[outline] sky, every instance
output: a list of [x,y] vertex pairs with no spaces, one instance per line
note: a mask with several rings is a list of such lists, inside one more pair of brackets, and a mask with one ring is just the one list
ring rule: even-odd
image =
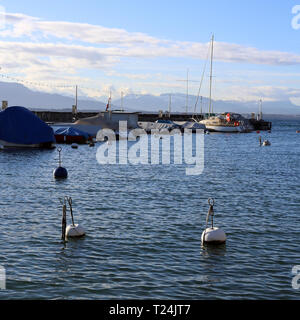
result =
[[97,0],[45,0],[41,1],[33,0],[0,0],[0,81],[18,81],[32,89],[65,94],[73,94],[75,85],[78,85],[79,96],[102,99],[112,94],[113,98],[119,98],[121,94],[143,94],[186,93],[187,72],[189,76],[189,93],[197,95],[202,77],[203,79],[200,94],[207,97],[209,93],[209,62],[210,39],[214,33],[213,83],[212,98],[222,100],[253,101],[261,99],[268,101],[290,101],[300,106],[300,1],[275,0],[179,0],[111,0],[107,1]]

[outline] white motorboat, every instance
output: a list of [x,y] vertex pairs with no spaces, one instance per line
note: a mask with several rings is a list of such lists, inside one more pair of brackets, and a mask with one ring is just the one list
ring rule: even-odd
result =
[[248,120],[241,115],[236,113],[223,113],[218,115],[210,117],[206,119],[199,122],[203,124],[206,126],[206,129],[212,132],[226,132],[231,133],[250,132],[254,130],[253,126],[252,126]]

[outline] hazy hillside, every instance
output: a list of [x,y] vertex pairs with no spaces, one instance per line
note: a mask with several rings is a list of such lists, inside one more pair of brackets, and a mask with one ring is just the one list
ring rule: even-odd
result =
[[[55,109],[71,109],[75,102],[75,98],[65,96],[57,94],[51,94],[38,91],[34,91],[29,89],[21,84],[16,83],[0,82],[0,97],[1,101],[6,100],[8,101],[9,106],[22,106],[33,109],[35,108],[48,110]],[[78,99],[78,108],[80,109],[103,110],[106,106],[106,104],[93,100],[83,99]]]
[[[149,111],[157,111],[161,110],[165,111],[169,109],[169,94],[163,94],[158,97],[150,95],[131,95],[124,98],[123,104],[125,109]],[[242,113],[258,113],[259,105],[258,101],[248,102],[227,101],[217,100],[212,102],[214,112],[226,112],[228,111]],[[289,101],[278,101],[274,102],[263,102],[263,113],[274,114],[300,114],[300,107],[294,105]],[[172,94],[171,101],[171,112],[186,112],[186,95],[177,93],[179,94]],[[189,96],[188,103],[188,111],[192,113],[196,110],[196,112],[200,112],[201,108],[201,101],[199,99],[195,109],[197,98],[196,96]],[[203,98],[202,103],[202,112],[208,112],[209,104],[209,98]],[[119,107],[121,103],[119,99],[113,103]]]
[[[23,106],[33,109],[40,109],[49,110],[58,109],[71,110],[74,101],[74,97],[70,97],[57,94],[52,94],[31,90],[21,84],[16,83],[0,82],[0,100],[7,100],[10,106],[16,105]],[[123,106],[125,110],[133,111],[156,112],[160,110],[167,111],[169,107],[170,94],[162,94],[159,96],[149,95],[137,95],[131,94],[124,97],[123,102]],[[258,112],[258,101],[247,102],[227,101],[218,100],[212,102],[214,112],[225,112],[229,111],[233,112],[244,113]],[[274,102],[263,102],[263,114],[273,114],[277,115],[282,114],[291,115],[300,114],[300,107],[294,105],[289,101],[278,101]],[[99,111],[106,109],[106,102],[102,102],[86,98],[78,98],[78,109],[82,111],[94,110]],[[186,112],[186,94],[177,93],[171,95],[171,112]],[[188,101],[189,106],[188,111],[193,113],[195,109],[195,105],[197,98],[196,96],[189,96]],[[112,105],[113,109],[121,109],[121,99],[112,100]],[[208,111],[209,100],[203,97],[202,106],[203,113]],[[200,112],[201,108],[200,98],[196,108],[196,112]]]

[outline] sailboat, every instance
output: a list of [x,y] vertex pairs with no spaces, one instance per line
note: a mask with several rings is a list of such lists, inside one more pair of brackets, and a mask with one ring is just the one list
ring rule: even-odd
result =
[[104,112],[101,112],[95,116],[84,118],[78,120],[74,123],[70,124],[69,126],[88,133],[91,137],[96,137],[99,130],[104,129],[110,129],[116,132],[120,131],[119,130],[119,121],[127,121],[127,126],[129,130],[133,129],[138,128],[138,112],[113,111],[111,103],[112,99],[110,94],[106,108]]
[[246,126],[247,121],[244,117],[239,114],[228,112],[212,116],[210,115],[213,113],[212,98],[212,76],[213,64],[214,42],[214,34],[211,40],[211,52],[210,75],[210,87],[209,106],[208,119],[201,120],[200,122],[206,126],[206,129],[212,132],[244,132],[249,130],[247,124]]

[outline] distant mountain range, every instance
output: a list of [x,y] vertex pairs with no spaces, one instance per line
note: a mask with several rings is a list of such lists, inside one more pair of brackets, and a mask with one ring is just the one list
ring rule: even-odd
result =
[[[7,100],[9,106],[23,106],[33,110],[35,109],[50,110],[71,110],[75,102],[75,98],[58,94],[52,94],[39,91],[34,91],[29,89],[23,85],[18,83],[0,82],[0,100]],[[130,111],[157,112],[160,110],[165,111],[169,109],[170,94],[163,94],[156,96],[148,94],[141,95],[129,94],[123,98],[123,109]],[[212,102],[214,112],[235,112],[245,114],[249,114],[252,112],[258,113],[258,101],[245,102],[233,101],[215,100]],[[293,104],[289,100],[285,101],[263,102],[263,113],[275,115],[300,115],[300,107]],[[107,102],[103,102],[92,99],[79,97],[78,102],[78,111],[101,111],[105,110]],[[171,94],[171,112],[186,112],[186,95],[179,93]],[[190,95],[188,99],[189,106],[188,111],[193,114],[195,108],[195,104],[198,97]],[[209,98],[204,97],[202,103],[202,108],[203,112],[208,112]],[[112,109],[121,109],[121,99],[112,100]],[[200,98],[196,107],[196,112],[200,112],[201,108]],[[105,96],[102,100],[106,100]]]
[[[0,82],[0,101],[7,100],[9,106],[22,106],[26,107],[30,109],[34,109],[53,110],[53,109],[62,110],[60,109],[72,110],[72,107],[75,103],[75,97],[70,97],[58,94],[52,94],[39,91],[34,91],[29,89],[23,85],[18,83],[4,82]],[[105,109],[106,105],[105,103],[90,99],[79,99],[78,102],[79,108],[93,110],[101,110]]]
[[[149,112],[162,110],[166,112],[169,108],[170,94],[161,94],[160,96],[146,95],[127,95],[124,99],[123,104],[125,109],[129,109],[139,111],[143,110]],[[243,102],[237,101],[212,100],[213,111],[217,113],[224,112],[235,112],[245,114],[250,114],[253,112],[257,113],[259,109],[259,105],[258,101]],[[263,102],[263,114],[275,114],[300,115],[300,107],[293,104],[289,101]],[[178,93],[171,95],[171,112],[186,112],[186,95]],[[201,111],[201,101],[195,96],[190,95],[188,101],[188,112],[193,113],[194,111],[199,112]],[[202,112],[208,112],[209,103],[209,99],[203,96],[202,103]],[[119,99],[113,102],[119,107],[121,103]],[[198,101],[196,108],[195,107],[197,99]]]

